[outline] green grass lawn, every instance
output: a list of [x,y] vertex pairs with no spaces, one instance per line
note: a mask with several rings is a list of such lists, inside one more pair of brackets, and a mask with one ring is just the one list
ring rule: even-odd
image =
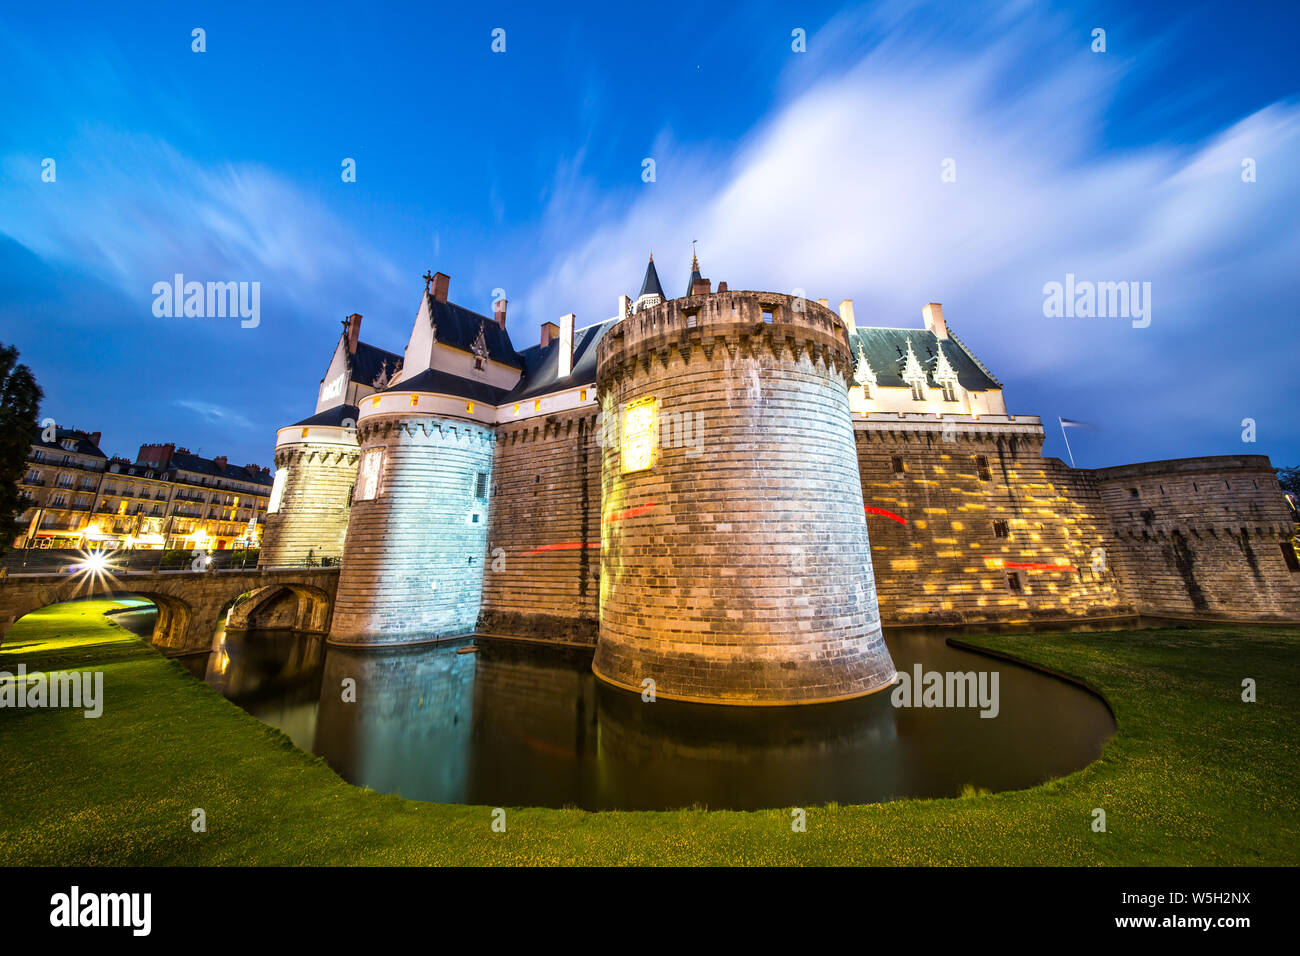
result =
[[[107,703],[105,717],[85,720],[80,711],[0,709],[0,864],[692,864],[1293,865],[1300,861],[1300,632],[1283,628],[1211,627],[1078,634],[984,635],[964,640],[1079,677],[1105,695],[1120,725],[1100,760],[1078,772],[1029,790],[963,798],[807,809],[807,833],[792,833],[789,810],[608,813],[526,808],[508,810],[506,833],[491,831],[491,808],[417,803],[356,788],[337,777],[323,761],[293,748],[285,736],[252,718],[103,615],[112,602],[87,602],[46,608],[16,623],[0,648],[0,670],[103,670]],[[207,813],[207,833],[191,832],[191,809],[202,807]],[[1241,680],[1256,679],[1259,702],[1241,702]],[[1108,833],[1091,831],[1094,807],[1106,809]]]

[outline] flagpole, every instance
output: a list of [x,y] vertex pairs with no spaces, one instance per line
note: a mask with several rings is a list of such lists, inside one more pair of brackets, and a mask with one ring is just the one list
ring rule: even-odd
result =
[[1068,440],[1068,436],[1064,427],[1062,418],[1058,415],[1058,420],[1067,449],[1067,454],[1069,455],[1071,468],[1075,468],[1071,451]]

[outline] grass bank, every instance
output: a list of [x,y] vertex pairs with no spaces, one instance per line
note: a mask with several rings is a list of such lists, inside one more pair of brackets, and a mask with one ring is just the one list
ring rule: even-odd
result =
[[[1076,773],[1026,791],[945,800],[911,800],[879,805],[807,808],[807,833],[792,833],[789,810],[608,813],[531,808],[509,809],[505,834],[491,831],[491,808],[424,804],[354,788],[336,776],[323,761],[293,748],[287,738],[237,708],[103,615],[111,601],[52,606],[15,624],[0,650],[0,671],[103,670],[107,702],[103,718],[85,720],[80,711],[0,709],[0,864],[82,865],[113,864],[663,864],[1296,865],[1300,854],[1300,632],[1277,628],[1215,627],[1078,634],[982,635],[962,640],[1081,678],[1106,696],[1120,727],[1099,761]],[[1240,682],[1249,676],[1258,683],[1258,703],[1242,703]],[[194,807],[206,810],[208,832],[195,834],[189,825]],[[1090,829],[1096,807],[1106,810],[1107,833]]]

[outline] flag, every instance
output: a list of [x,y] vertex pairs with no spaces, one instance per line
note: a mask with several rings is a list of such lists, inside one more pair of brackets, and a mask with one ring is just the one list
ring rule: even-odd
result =
[[1096,426],[1091,424],[1057,417],[1062,427],[1070,427],[1095,428]]

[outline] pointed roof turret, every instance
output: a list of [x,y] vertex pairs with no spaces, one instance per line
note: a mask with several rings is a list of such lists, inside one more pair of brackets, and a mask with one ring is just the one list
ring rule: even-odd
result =
[[657,295],[662,300],[666,298],[661,285],[653,259],[653,254],[651,254],[638,300],[649,295]]
[[695,283],[703,279],[700,270],[697,256],[693,249],[691,267],[691,271],[685,295],[690,296],[694,294]]
[[651,254],[640,293],[632,307],[632,313],[660,304],[666,300],[653,260],[653,254]]

